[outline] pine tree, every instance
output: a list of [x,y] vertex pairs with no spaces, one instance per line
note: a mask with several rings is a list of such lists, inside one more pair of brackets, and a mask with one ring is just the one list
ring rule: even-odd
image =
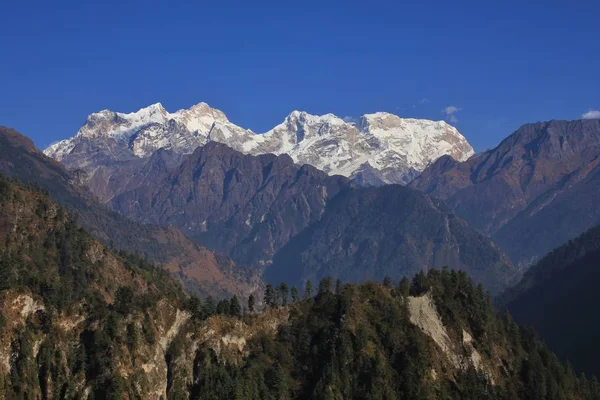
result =
[[282,282],[279,287],[279,290],[280,304],[284,306],[287,305],[288,301],[288,293],[289,293],[287,284],[284,282]]
[[385,276],[383,280],[383,285],[388,288],[391,288],[392,286],[392,281],[391,277],[387,276]]
[[410,291],[411,295],[416,296],[418,296],[424,294],[427,290],[428,289],[427,284],[427,278],[424,272],[425,271],[420,270],[414,277],[412,283],[411,289]]
[[230,302],[230,312],[229,310],[230,315],[235,316],[241,316],[241,306],[237,296],[234,295],[231,299]]
[[216,310],[214,299],[213,300],[212,296],[208,296],[206,299],[203,307],[204,313],[207,317],[209,317],[215,314]]
[[253,313],[255,310],[255,298],[253,294],[250,294],[248,298],[248,309],[250,313]]
[[267,284],[265,290],[265,296],[264,301],[266,305],[267,306],[271,307],[275,307],[277,305],[276,302],[276,297],[275,292],[272,285],[271,284]]
[[133,300],[134,294],[132,288],[127,286],[122,286],[118,288],[115,297],[115,310],[121,314],[126,315],[129,313],[133,305]]
[[332,288],[332,281],[331,277],[325,277],[320,281],[319,286],[318,294],[321,295],[331,292]]
[[230,314],[231,307],[230,305],[230,301],[226,299],[223,299],[219,301],[217,305],[217,314],[222,314],[220,315],[226,314]]
[[400,281],[398,287],[398,291],[401,296],[405,298],[409,296],[410,290],[410,282],[408,278],[407,277],[403,277]]
[[187,305],[188,310],[191,312],[194,317],[199,318],[202,316],[202,305],[201,300],[197,297],[192,295],[188,300]]
[[292,302],[295,303],[297,303],[299,300],[298,290],[297,290],[296,286],[292,286],[291,291]]
[[306,281],[305,288],[305,298],[310,298],[312,295],[313,289],[313,285],[311,280],[310,279]]
[[337,279],[336,280],[335,293],[338,294],[342,293],[341,292],[341,280],[339,278]]

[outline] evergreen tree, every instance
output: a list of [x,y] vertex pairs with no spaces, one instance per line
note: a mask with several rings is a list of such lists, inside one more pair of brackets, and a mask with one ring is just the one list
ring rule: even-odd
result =
[[288,295],[289,293],[287,284],[284,282],[282,282],[279,287],[279,290],[280,304],[284,306],[287,305],[288,301]]
[[137,346],[138,342],[138,338],[137,327],[132,323],[131,323],[127,325],[127,332],[126,343],[130,351],[133,352]]
[[313,288],[312,279],[311,281],[310,279],[306,281],[305,286],[305,298],[309,298],[312,296]]
[[276,299],[276,294],[272,285],[271,284],[267,284],[265,290],[265,296],[264,301],[266,305],[267,306],[272,307],[276,307],[277,304]]
[[188,299],[187,306],[188,310],[192,313],[192,316],[198,318],[202,318],[202,316],[203,312],[202,307],[203,309],[201,300],[197,297],[193,295]]
[[218,302],[217,307],[217,314],[222,314],[220,315],[226,314],[230,314],[231,307],[230,302],[230,301],[226,299],[223,299]]
[[428,290],[427,279],[425,272],[421,270],[414,276],[410,291],[410,295],[417,296],[424,294]]
[[407,277],[403,277],[400,281],[398,287],[398,291],[400,295],[401,296],[405,298],[409,296],[410,291],[410,287],[411,285],[409,280]]
[[255,298],[253,294],[250,294],[248,298],[248,309],[250,313],[253,313],[255,310]]
[[337,279],[336,280],[335,293],[337,294],[341,294],[341,281],[339,278]]
[[121,314],[125,315],[129,313],[133,305],[133,300],[134,294],[132,288],[128,286],[121,286],[117,291],[115,297],[115,310]]
[[392,281],[391,277],[387,276],[385,276],[383,280],[383,285],[388,288],[392,288]]
[[216,313],[216,308],[214,300],[212,296],[208,296],[206,299],[203,307],[204,313],[208,318]]
[[296,286],[292,286],[291,291],[292,302],[295,303],[297,303],[299,300],[298,290],[297,290]]
[[323,295],[327,293],[330,293],[332,289],[332,278],[330,277],[325,277],[320,281],[319,286],[318,295]]
[[231,299],[230,302],[230,315],[235,316],[241,316],[241,306],[237,296],[234,295]]

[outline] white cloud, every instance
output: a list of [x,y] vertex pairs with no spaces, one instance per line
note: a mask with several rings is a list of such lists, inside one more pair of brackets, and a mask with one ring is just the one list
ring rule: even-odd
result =
[[583,116],[580,116],[584,119],[600,119],[600,110],[589,110],[589,111],[581,115]]
[[459,123],[458,122],[458,120],[455,114],[460,111],[462,109],[456,106],[446,106],[442,111],[442,113],[446,115],[446,117],[447,121],[453,124]]
[[429,99],[427,98],[423,98],[419,100],[418,103],[422,105],[428,103],[429,103]]
[[452,115],[456,113],[462,109],[456,106],[447,106],[441,111],[448,116]]
[[355,117],[351,116],[346,116],[342,118],[344,122],[349,123],[357,123],[358,121],[359,120]]

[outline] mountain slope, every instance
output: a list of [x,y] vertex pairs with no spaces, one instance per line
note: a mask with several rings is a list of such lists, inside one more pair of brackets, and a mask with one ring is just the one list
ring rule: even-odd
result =
[[165,265],[165,267],[180,277],[192,291],[222,295],[233,293],[243,294],[256,289],[259,283],[258,279],[252,271],[241,269],[229,260],[191,242],[179,230],[172,228],[163,229],[155,226],[144,225],[125,218],[107,207],[96,202],[84,187],[77,185],[77,176],[66,171],[62,165],[41,153],[28,138],[9,128],[0,127],[0,172],[26,183],[33,183],[47,190],[53,199],[74,212],[79,223],[95,237],[120,249],[136,252]]
[[113,253],[82,231],[66,213],[42,193],[29,190],[0,177],[0,394],[4,398],[74,399],[79,398],[207,399],[324,398],[377,398],[524,399],[536,398],[559,399],[569,398],[598,399],[598,382],[577,379],[569,369],[563,367],[539,340],[507,318],[499,318],[481,288],[476,288],[465,273],[445,271],[418,275],[411,285],[404,281],[399,287],[344,284],[337,295],[331,292],[331,281],[322,280],[316,297],[241,317],[239,302],[220,303],[217,314],[211,300],[188,299],[163,270]]
[[[466,160],[474,151],[464,137],[453,127],[442,121],[404,119],[388,113],[367,114],[361,117],[358,123],[348,123],[332,114],[317,116],[298,111],[291,112],[283,122],[264,134],[258,134],[235,125],[228,120],[224,113],[211,107],[204,103],[200,103],[188,109],[169,113],[158,103],[133,113],[125,114],[104,110],[90,115],[75,137],[56,143],[45,150],[46,154],[63,163],[71,170],[82,169],[89,173],[90,186],[96,186],[93,173],[97,167],[109,167],[124,161],[148,157],[158,149],[165,149],[181,154],[188,154],[210,141],[217,141],[246,154],[289,154],[296,163],[312,165],[332,175],[338,174],[356,178],[363,184],[407,183],[430,163],[441,156],[447,154],[459,160]],[[366,180],[364,169],[373,171]]]
[[[65,211],[43,194],[24,189],[0,176],[0,272],[2,276],[0,291],[1,326],[0,332],[0,389],[3,398],[80,398],[87,392],[99,398],[118,398],[110,395],[123,392],[123,382],[118,371],[128,371],[144,393],[165,391],[160,387],[167,369],[165,358],[166,349],[172,339],[165,334],[176,326],[176,320],[186,316],[177,310],[183,306],[184,297],[167,273],[148,265],[134,264],[114,255],[76,226]],[[137,338],[134,343],[120,339],[133,336],[124,332],[136,332],[141,335],[142,328],[148,333],[145,339]],[[166,335],[158,341],[155,335]]]
[[494,245],[489,239],[475,232],[463,221],[448,212],[443,204],[433,201],[424,194],[396,185],[391,185],[380,188],[360,188],[347,190],[330,201],[322,218],[293,240],[276,255],[273,266],[267,269],[265,279],[272,282],[284,281],[298,283],[311,279],[317,281],[326,276],[340,277],[347,281],[381,280],[385,276],[397,278],[403,275],[412,276],[422,269],[449,267],[466,271],[476,281],[484,284],[488,290],[495,292],[505,287],[514,273],[510,262]]
[[520,282],[501,296],[499,302],[511,312],[517,322],[536,327],[544,341],[563,359],[571,361],[576,368],[588,374],[600,374],[595,355],[599,348],[597,339],[600,334],[600,324],[595,316],[600,296],[597,289],[600,284],[600,227],[595,227],[577,238],[554,250],[529,269]]
[[[332,177],[308,165],[298,167],[289,156],[264,155],[256,157],[242,154],[222,144],[211,142],[182,159],[180,166],[172,167],[163,160],[171,158],[166,151],[157,151],[136,174],[120,179],[115,173],[111,178],[123,192],[113,197],[110,203],[117,211],[141,221],[177,227],[190,237],[228,254],[238,262],[267,268],[267,276],[273,283],[283,279],[297,284],[308,277],[317,278],[329,274],[348,280],[357,281],[363,278],[382,279],[386,273],[397,279],[405,274],[411,275],[420,270],[447,265],[474,273],[478,282],[485,282],[494,292],[504,287],[513,273],[511,264],[489,240],[475,233],[462,221],[454,217],[441,205],[426,196],[400,186],[382,187],[360,190],[348,179],[337,176]],[[271,267],[272,260],[279,260]]]
[[183,158],[182,164],[172,170],[160,161],[164,155],[163,151],[156,152],[148,162],[153,173],[149,175],[143,172],[135,175],[128,182],[127,189],[113,198],[110,203],[115,210],[141,221],[178,227],[187,235],[200,241],[217,250],[227,252],[236,259],[248,264],[261,265],[268,263],[275,252],[294,236],[321,216],[328,200],[351,183],[342,177],[332,177],[308,165],[297,167],[289,156],[262,155],[257,157],[242,154],[220,143],[211,142]]
[[526,265],[562,243],[600,222],[600,213],[595,205],[599,198],[600,120],[582,120],[578,121],[552,121],[524,125],[496,147],[461,163],[442,156],[409,185],[445,201],[457,215],[468,221],[470,225],[489,235],[508,252],[515,263]]

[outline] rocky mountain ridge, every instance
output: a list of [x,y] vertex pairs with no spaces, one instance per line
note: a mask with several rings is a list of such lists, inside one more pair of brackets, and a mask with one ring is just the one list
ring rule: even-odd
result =
[[156,151],[143,165],[134,168],[123,168],[111,176],[109,186],[113,191],[109,204],[117,211],[129,217],[146,223],[176,227],[193,239],[229,256],[238,263],[266,270],[266,278],[275,283],[286,281],[296,284],[328,275],[355,282],[367,279],[381,279],[387,274],[394,278],[414,274],[422,269],[448,267],[467,270],[476,280],[495,292],[506,286],[514,273],[511,263],[489,239],[475,232],[460,219],[454,217],[444,205],[419,192],[397,185],[361,188],[349,179],[339,176],[331,176],[309,165],[298,166],[288,155],[246,155],[217,142],[210,142],[173,164],[169,161],[173,154],[165,150]]
[[600,212],[597,205],[600,200],[600,120],[580,120],[576,121],[551,121],[524,125],[494,148],[462,162],[458,162],[448,157],[441,157],[424,171],[410,186],[442,200],[459,216],[467,221],[473,227],[491,236],[496,243],[507,251],[515,263],[526,266],[556,247],[600,222]]
[[466,160],[474,153],[472,147],[456,129],[445,122],[404,118],[385,112],[364,115],[355,123],[346,121],[332,114],[318,116],[299,111],[291,112],[281,124],[260,135],[231,123],[224,113],[203,103],[171,113],[158,103],[128,114],[104,110],[90,115],[75,136],[52,145],[45,150],[45,154],[63,163],[70,169],[83,169],[90,173],[96,167],[149,156],[158,149],[170,150],[180,154],[191,154],[196,148],[212,141],[223,143],[234,149],[247,154],[289,154],[297,164],[309,164],[330,174],[351,177],[364,184],[407,183],[428,165],[443,155],[448,155],[460,161]]

